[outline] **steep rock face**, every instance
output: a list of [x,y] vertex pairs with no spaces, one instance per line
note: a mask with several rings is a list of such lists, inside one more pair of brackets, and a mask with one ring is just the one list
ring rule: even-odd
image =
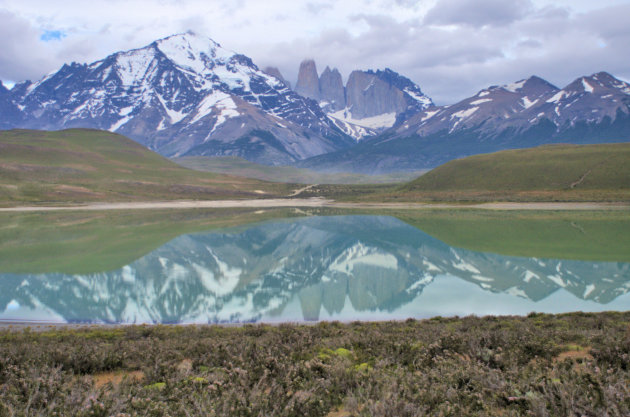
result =
[[291,84],[284,78],[280,71],[277,67],[273,67],[269,66],[262,70],[267,74],[272,76],[276,78],[282,82],[289,88],[291,88]]
[[117,53],[89,65],[73,63],[33,84],[27,82],[17,86],[1,101],[19,107],[19,115],[0,114],[0,125],[51,130],[73,127],[88,127],[114,131],[128,136],[156,151],[168,156],[191,154],[196,149],[210,155],[238,154],[252,156],[254,161],[269,164],[283,164],[348,146],[353,142],[329,120],[316,103],[293,92],[280,80],[261,71],[248,57],[226,50],[210,39],[191,33],[184,33],[159,40],[143,48]]
[[[389,69],[374,71],[352,71],[344,89],[341,73],[336,69],[326,68],[318,79],[315,61],[307,60],[301,63],[296,90],[299,94],[317,100],[321,108],[328,114],[330,118],[342,131],[358,140],[370,136],[374,136],[402,120],[433,106],[432,100],[422,93],[421,89],[410,80]],[[318,89],[315,85],[317,80]]]
[[320,102],[320,106],[326,111],[333,112],[344,109],[346,107],[345,96],[345,90],[343,84],[342,77],[337,68],[331,69],[327,66],[319,78]]
[[346,86],[346,108],[329,114],[338,126],[348,134],[358,139],[368,136],[373,136],[389,128],[414,115],[434,107],[432,100],[422,93],[421,89],[410,80],[389,69],[382,71],[352,71]]
[[318,101],[320,100],[319,79],[315,62],[312,60],[304,60],[300,65],[297,82],[295,87],[295,91],[302,96]]
[[362,71],[353,71],[349,76],[346,88],[347,104],[348,109],[352,114],[353,118],[361,119],[391,113],[401,113],[406,111],[407,105],[403,92],[394,86],[380,79],[374,74]]

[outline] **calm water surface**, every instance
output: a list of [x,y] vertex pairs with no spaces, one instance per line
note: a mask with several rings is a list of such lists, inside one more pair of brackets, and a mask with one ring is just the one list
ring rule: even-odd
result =
[[453,247],[395,218],[387,216],[318,216],[274,221],[216,232],[182,235],[118,270],[79,275],[58,273],[28,274],[0,273],[0,320],[30,320],[48,322],[165,323],[292,322],[326,320],[377,320],[432,317],[438,315],[526,314],[533,311],[548,312],[630,310],[630,263],[518,257],[479,252]]

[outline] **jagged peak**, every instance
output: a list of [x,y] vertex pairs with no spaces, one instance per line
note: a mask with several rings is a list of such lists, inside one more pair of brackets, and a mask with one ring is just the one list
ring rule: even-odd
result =
[[603,87],[607,88],[611,88],[615,89],[620,90],[626,94],[630,94],[630,84],[613,76],[610,73],[603,71],[593,74],[589,77],[586,77],[587,79],[597,83]]
[[176,34],[159,40],[154,43],[156,47],[170,59],[177,64],[190,65],[192,61],[197,61],[203,55],[216,59],[228,59],[237,54],[222,48],[220,44],[208,37],[195,34],[194,32],[186,32],[184,33]]
[[552,84],[540,77],[535,75],[533,75],[528,78],[522,79],[513,83],[501,86],[493,86],[488,89],[502,89],[514,93],[522,93],[526,94],[528,91],[537,90],[543,90],[554,91],[559,89]]
[[222,47],[219,43],[210,38],[206,36],[201,35],[191,30],[184,32],[178,33],[164,37],[155,41],[157,43],[196,43],[200,42],[209,44],[215,47]]
[[630,94],[630,84],[616,78],[607,72],[601,71],[602,72],[595,73],[589,76],[582,76],[576,79],[563,89],[569,92],[578,93],[584,92],[591,93],[597,89],[614,90],[618,90],[626,94]]

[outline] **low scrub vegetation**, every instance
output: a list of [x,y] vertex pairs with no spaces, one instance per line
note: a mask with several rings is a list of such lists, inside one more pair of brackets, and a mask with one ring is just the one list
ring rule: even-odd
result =
[[0,416],[172,416],[176,415],[303,416],[489,416],[630,415],[629,375],[630,355],[629,313],[572,314],[558,315],[531,314],[527,317],[435,318],[429,320],[380,323],[322,323],[315,325],[246,325],[239,327],[203,326],[147,326],[6,330],[0,332]]

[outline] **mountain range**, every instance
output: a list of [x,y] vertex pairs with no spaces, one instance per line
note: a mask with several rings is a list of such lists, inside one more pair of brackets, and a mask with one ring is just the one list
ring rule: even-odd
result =
[[337,128],[316,103],[297,94],[276,78],[263,72],[248,57],[226,50],[210,39],[191,33],[185,33],[158,40],[143,48],[117,53],[91,64],[70,64],[34,83],[25,82],[2,94],[3,105],[10,108],[0,116],[0,125],[4,127],[23,127],[51,130],[74,127],[89,127],[121,133],[166,156],[199,155],[234,155],[266,164],[285,164],[352,145],[353,141]]
[[481,153],[487,153],[505,149],[525,148],[552,143],[565,143],[580,144],[625,142],[630,140],[630,85],[604,72],[585,77],[581,77],[561,89],[536,76],[507,85],[490,87],[479,91],[476,95],[449,106],[431,107],[410,117],[402,123],[371,139],[363,142],[352,148],[314,157],[300,162],[299,166],[325,171],[348,171],[378,173],[435,167],[450,160]]
[[0,129],[23,128],[54,130],[75,127],[86,127],[112,131],[125,135],[168,157],[191,156],[236,156],[267,165],[292,165],[330,172],[351,171],[371,174],[432,168],[452,159],[504,149],[530,147],[547,143],[591,143],[630,141],[630,85],[604,72],[579,78],[561,89],[536,76],[507,85],[489,87],[453,105],[438,106],[411,80],[389,69],[351,72],[345,85],[339,70],[327,67],[320,75],[313,60],[302,61],[294,91],[276,68],[259,69],[250,58],[223,48],[211,39],[189,32],[164,38],[142,48],[115,53],[91,64],[71,63],[35,82],[26,81],[8,89],[0,83]]

